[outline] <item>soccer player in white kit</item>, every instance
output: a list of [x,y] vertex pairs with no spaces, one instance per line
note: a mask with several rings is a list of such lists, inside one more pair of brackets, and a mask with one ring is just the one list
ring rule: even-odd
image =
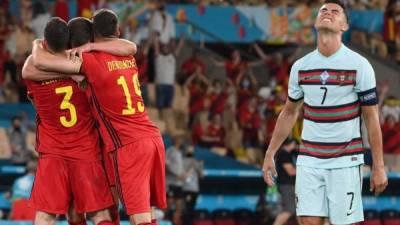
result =
[[361,137],[361,117],[365,122],[368,133],[368,139],[371,145],[373,161],[370,188],[377,195],[385,189],[388,182],[384,168],[382,148],[382,138],[378,115],[378,101],[374,71],[367,59],[346,47],[342,42],[342,35],[348,28],[348,20],[345,7],[339,0],[327,0],[320,9],[315,22],[315,27],[318,33],[317,42],[317,49],[295,62],[290,73],[288,98],[282,111],[279,116],[271,141],[266,153],[263,167],[264,179],[269,186],[273,185],[273,177],[276,173],[274,162],[274,155],[290,132],[297,118],[298,113],[302,105],[304,106],[304,121],[302,133],[302,140],[296,167],[297,173],[295,190],[296,194],[296,212],[302,225],[322,225],[327,217],[331,223],[336,225],[352,224],[363,220],[362,195],[361,197],[362,181],[363,147]]

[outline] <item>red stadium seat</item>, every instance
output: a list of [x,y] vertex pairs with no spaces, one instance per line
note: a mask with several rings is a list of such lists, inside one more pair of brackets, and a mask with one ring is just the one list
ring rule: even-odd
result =
[[233,219],[233,216],[231,211],[226,209],[219,209],[212,212],[212,215],[214,222],[215,225],[235,225],[235,223]]
[[234,211],[233,214],[236,224],[237,225],[249,225],[253,224],[254,218],[254,213],[251,211],[247,209],[238,209]]
[[364,213],[365,220],[364,221],[362,224],[363,225],[382,225],[380,218],[380,215],[378,211],[374,210],[365,210]]
[[193,225],[214,225],[213,221],[211,220],[194,220],[193,223]]
[[379,219],[375,219],[373,220],[366,220],[361,224],[364,225],[382,225],[381,221]]
[[213,221],[212,220],[208,211],[206,210],[197,210],[194,212],[193,225],[214,225]]
[[381,212],[381,216],[383,225],[399,225],[400,223],[400,213],[398,211],[394,210],[385,210]]

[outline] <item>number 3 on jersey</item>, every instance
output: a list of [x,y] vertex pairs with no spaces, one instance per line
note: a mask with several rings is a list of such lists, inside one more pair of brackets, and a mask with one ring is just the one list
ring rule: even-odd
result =
[[[117,84],[122,86],[123,91],[126,98],[126,104],[127,102],[126,108],[122,110],[122,115],[132,115],[136,113],[136,109],[132,107],[132,98],[126,81],[125,77],[121,75],[117,81]],[[132,78],[134,89],[136,95],[141,96],[140,83],[139,85],[138,75],[139,74],[135,73]],[[140,112],[144,112],[144,104],[138,100],[137,105],[137,110]]]
[[55,89],[56,94],[64,94],[64,98],[60,105],[60,109],[63,110],[67,109],[68,111],[69,109],[70,116],[70,120],[66,120],[68,119],[64,116],[61,116],[60,119],[60,123],[65,127],[69,128],[75,125],[77,121],[77,117],[76,110],[75,106],[70,102],[73,92],[72,86],[68,86],[64,87],[60,87]]

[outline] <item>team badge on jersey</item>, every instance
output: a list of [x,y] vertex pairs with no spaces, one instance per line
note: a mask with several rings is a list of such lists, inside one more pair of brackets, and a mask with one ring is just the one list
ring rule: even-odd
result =
[[338,77],[339,79],[339,85],[342,85],[340,86],[344,85],[345,82],[348,78],[345,72],[344,71],[340,73]]
[[320,75],[321,79],[321,83],[325,85],[327,82],[330,76],[328,72],[326,71],[325,71]]

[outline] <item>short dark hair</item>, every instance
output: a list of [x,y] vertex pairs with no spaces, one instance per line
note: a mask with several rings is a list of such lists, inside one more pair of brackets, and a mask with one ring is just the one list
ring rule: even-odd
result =
[[108,9],[99,9],[94,13],[93,20],[93,27],[94,35],[98,37],[112,37],[117,33],[118,25],[118,19],[115,13],[112,11]]
[[89,42],[92,41],[93,37],[93,30],[92,23],[89,19],[82,17],[77,17],[72,19],[68,22],[68,26],[70,34],[69,39],[71,49],[72,48],[80,46]]
[[57,52],[63,51],[68,48],[69,42],[69,32],[67,24],[65,21],[58,17],[52,17],[48,22],[46,25],[44,32],[44,37],[50,50]]
[[338,5],[342,8],[346,18],[347,24],[349,21],[348,11],[346,5],[340,0],[325,0],[324,4],[333,3],[331,4],[336,4]]

